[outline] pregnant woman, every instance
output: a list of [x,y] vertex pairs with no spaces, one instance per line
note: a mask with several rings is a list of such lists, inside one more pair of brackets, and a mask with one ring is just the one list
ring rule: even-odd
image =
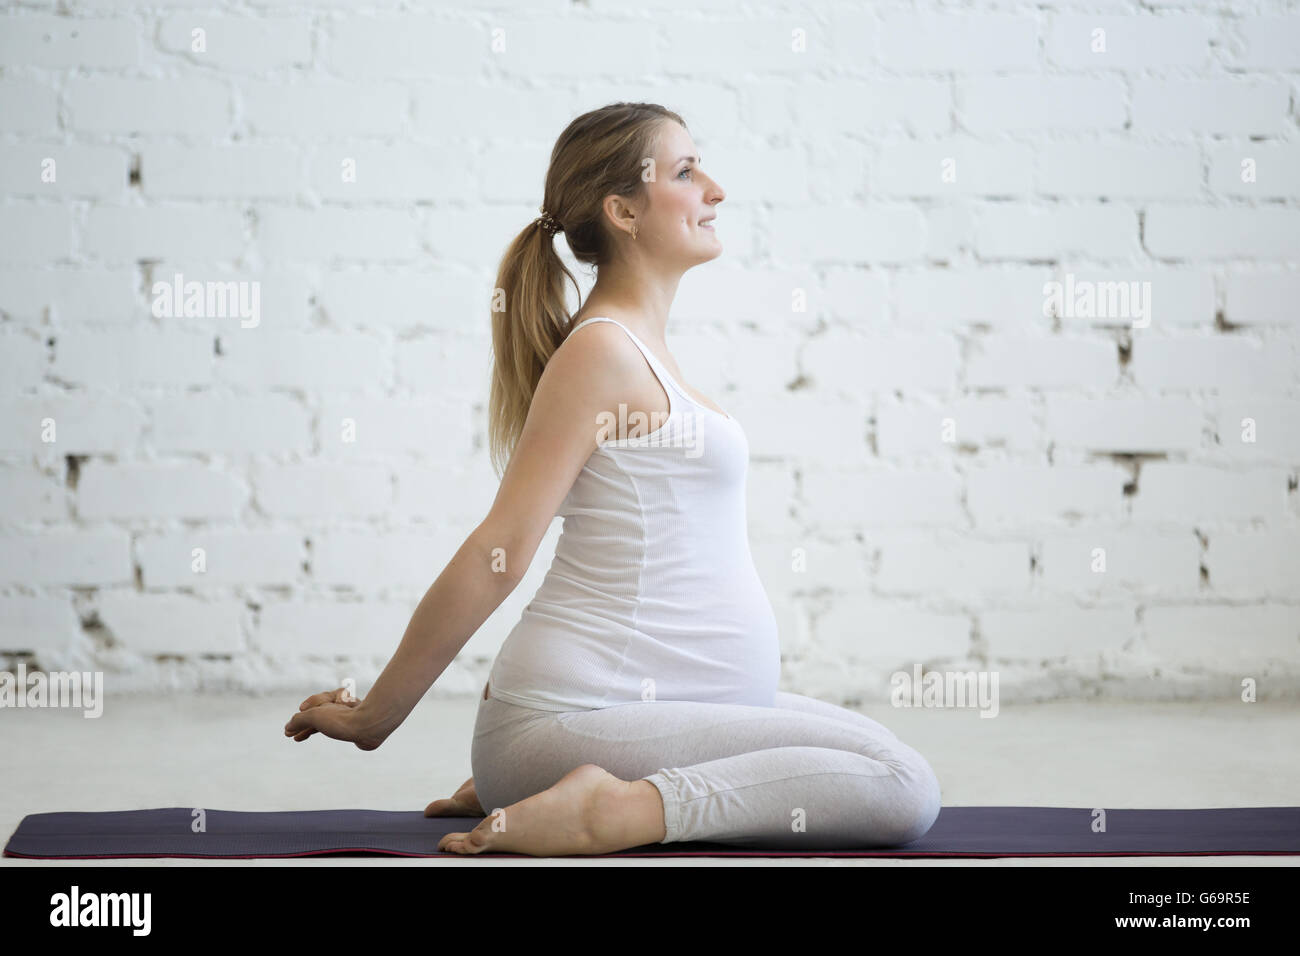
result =
[[[726,193],[705,171],[680,116],[654,104],[615,104],[578,116],[557,140],[546,176],[542,214],[513,241],[501,264],[492,319],[494,360],[489,426],[493,464],[503,476],[492,507],[421,601],[396,653],[363,701],[336,689],[307,698],[284,732],[298,741],[318,732],[374,750],[396,729],[476,630],[518,584],[556,513],[565,519],[552,565],[494,662],[479,705],[472,747],[472,776],[451,799],[433,801],[425,814],[485,816],[476,828],[444,836],[437,849],[456,853],[597,854],[654,843],[708,841],[750,847],[816,850],[901,845],[923,836],[940,811],[940,786],[927,760],[878,722],[833,704],[778,690],[780,655],[774,614],[754,567],[746,530],[747,437],[739,421],[686,384],[666,346],[667,317],[682,273],[721,254],[713,220]],[[597,267],[597,279],[578,316],[565,311],[564,276],[576,284],[553,246],[560,230],[577,260]]]

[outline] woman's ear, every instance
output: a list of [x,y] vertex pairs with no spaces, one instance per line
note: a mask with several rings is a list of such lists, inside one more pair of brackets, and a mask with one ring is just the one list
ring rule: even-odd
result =
[[631,231],[639,216],[639,204],[629,200],[627,197],[612,194],[604,198],[602,206],[606,219],[613,229],[630,235]]

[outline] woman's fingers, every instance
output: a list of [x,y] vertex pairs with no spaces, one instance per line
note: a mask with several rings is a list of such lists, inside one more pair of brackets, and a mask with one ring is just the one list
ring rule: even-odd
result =
[[357,726],[359,711],[353,706],[348,706],[336,701],[323,701],[317,706],[295,713],[284,727],[285,735],[300,741],[306,739],[316,732],[331,738],[353,742],[363,750],[375,750],[382,742],[381,738],[377,743],[373,736],[369,736],[366,728]]
[[285,736],[292,736],[299,741],[304,740],[316,733],[317,729],[307,711],[302,711],[292,716],[285,726]]
[[321,692],[310,696],[300,704],[299,710],[304,711],[324,703],[339,703],[354,705],[360,700],[346,688],[341,687],[333,690]]

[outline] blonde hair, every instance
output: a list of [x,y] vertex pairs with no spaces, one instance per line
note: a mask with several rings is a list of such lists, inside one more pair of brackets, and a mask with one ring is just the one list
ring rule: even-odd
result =
[[[537,384],[546,365],[573,327],[564,295],[564,277],[580,290],[555,248],[554,239],[535,219],[516,236],[501,259],[491,315],[493,361],[488,414],[488,433],[491,462],[499,477],[503,475],[523,428]],[[614,242],[603,220],[603,199],[610,194],[628,197],[644,195],[643,160],[656,154],[664,120],[687,126],[678,114],[655,103],[616,103],[585,113],[573,120],[555,142],[545,180],[542,207],[559,225],[576,260],[598,267],[610,261]]]

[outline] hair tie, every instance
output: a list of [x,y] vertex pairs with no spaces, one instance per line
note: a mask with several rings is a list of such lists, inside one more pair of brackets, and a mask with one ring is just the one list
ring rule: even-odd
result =
[[562,225],[542,207],[539,206],[539,211],[543,214],[534,220],[534,224],[538,225],[546,231],[549,237],[553,237],[557,232],[562,231]]

